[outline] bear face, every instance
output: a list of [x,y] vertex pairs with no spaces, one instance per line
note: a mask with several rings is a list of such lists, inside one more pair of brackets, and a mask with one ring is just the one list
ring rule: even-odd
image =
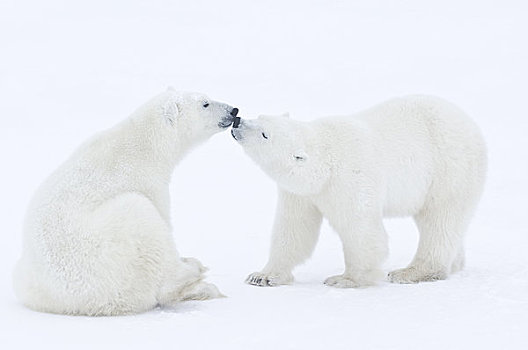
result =
[[159,95],[137,111],[134,119],[138,120],[144,125],[146,124],[157,131],[154,133],[161,138],[165,137],[173,139],[177,139],[180,144],[194,144],[204,140],[216,133],[226,129],[233,123],[234,118],[238,112],[238,109],[221,102],[212,100],[203,94],[182,92],[178,92],[170,88],[167,91]]
[[212,100],[203,94],[192,93],[190,94],[178,95],[175,104],[178,111],[176,118],[176,124],[182,128],[190,130],[200,129],[207,134],[212,134],[228,128],[232,123],[234,117],[239,110],[226,104]]
[[331,173],[328,158],[324,155],[323,148],[317,140],[316,132],[307,124],[289,119],[287,115],[280,116],[261,116],[253,120],[241,120],[239,127],[232,129],[231,133],[234,139],[243,147],[245,152],[273,179],[286,191],[300,195],[311,195],[319,193],[328,181]]

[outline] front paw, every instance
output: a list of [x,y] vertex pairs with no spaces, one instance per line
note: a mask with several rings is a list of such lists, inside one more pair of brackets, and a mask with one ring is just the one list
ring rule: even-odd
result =
[[247,284],[264,287],[269,287],[281,285],[290,284],[293,280],[293,276],[290,274],[278,274],[268,273],[256,272],[251,274],[247,277],[245,281]]

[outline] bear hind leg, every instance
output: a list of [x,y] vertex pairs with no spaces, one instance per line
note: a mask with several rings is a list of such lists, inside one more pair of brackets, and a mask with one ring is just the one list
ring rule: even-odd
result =
[[164,279],[158,299],[161,306],[176,306],[180,301],[195,300],[203,300],[224,297],[215,285],[203,281],[204,273],[208,270],[197,259],[188,257],[184,258],[180,258],[178,254],[176,253],[168,259],[164,275]]
[[463,238],[472,210],[462,205],[457,205],[452,202],[441,207],[435,206],[427,206],[414,218],[420,233],[420,237],[417,251],[413,260],[408,267],[390,272],[388,277],[390,282],[397,283],[415,283],[428,281],[445,280],[449,274],[460,270],[464,267],[465,257],[463,243]]

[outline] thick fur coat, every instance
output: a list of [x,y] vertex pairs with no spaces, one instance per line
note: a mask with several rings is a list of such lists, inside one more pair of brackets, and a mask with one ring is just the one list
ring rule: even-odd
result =
[[196,259],[179,257],[171,234],[169,184],[173,169],[187,152],[217,132],[227,128],[232,122],[232,107],[209,99],[203,95],[176,92],[170,89],[143,106],[128,118],[114,127],[97,135],[85,143],[41,185],[31,202],[26,216],[23,234],[23,253],[14,273],[15,290],[20,300],[29,307],[39,311],[78,315],[118,315],[142,312],[160,305],[172,305],[182,300],[215,298],[221,295],[214,285],[202,282],[204,269]]
[[246,282],[260,286],[286,284],[293,280],[292,269],[311,255],[317,241],[323,216],[338,233],[343,245],[345,270],[342,275],[329,277],[324,283],[338,287],[355,287],[371,285],[383,276],[382,264],[388,253],[386,233],[383,224],[383,217],[412,216],[420,232],[419,246],[412,262],[405,268],[390,272],[389,277],[390,282],[407,283],[443,279],[464,267],[464,235],[483,189],[486,170],[486,147],[478,127],[457,107],[439,98],[427,96],[410,96],[394,99],[352,116],[324,118],[310,122],[295,121],[283,116],[276,117],[262,116],[255,120],[245,120],[231,132],[249,156],[278,184],[279,196],[269,259],[262,271],[250,275]]

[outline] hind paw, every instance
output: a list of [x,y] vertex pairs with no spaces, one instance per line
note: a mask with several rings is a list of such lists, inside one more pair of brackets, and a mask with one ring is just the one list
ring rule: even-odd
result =
[[415,267],[409,267],[401,269],[395,270],[388,274],[388,280],[392,283],[409,284],[423,282],[430,282],[440,280],[445,280],[447,277],[447,273],[443,270],[438,270],[422,269]]
[[186,264],[193,267],[193,268],[197,270],[201,273],[208,271],[208,268],[203,265],[198,259],[190,257],[182,257],[181,260]]
[[182,301],[195,300],[205,300],[217,298],[225,297],[214,284],[201,281],[186,288],[182,292],[181,299]]

